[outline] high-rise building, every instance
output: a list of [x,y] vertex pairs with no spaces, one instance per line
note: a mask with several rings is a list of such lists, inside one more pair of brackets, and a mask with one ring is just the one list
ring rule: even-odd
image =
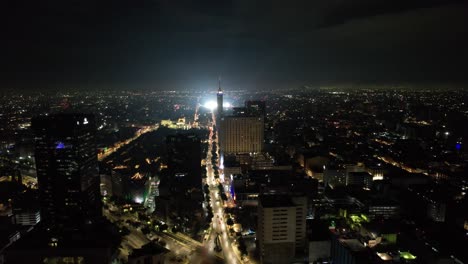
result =
[[261,263],[290,263],[300,252],[304,252],[306,244],[306,226],[307,196],[298,196],[286,194],[266,194],[260,196],[258,210],[258,218],[257,239],[259,243]]
[[219,79],[219,85],[217,95],[217,112],[218,120],[223,114],[223,92],[221,88],[221,83]]
[[167,158],[167,170],[162,171],[161,179],[158,185],[158,190],[159,194],[155,199],[155,209],[158,215],[162,217],[164,221],[179,227],[186,232],[191,232],[192,224],[203,214],[203,198],[201,168],[201,143],[199,138],[193,134],[178,134],[167,136],[166,140]]
[[201,177],[201,143],[199,138],[193,134],[179,134],[175,135],[169,135],[166,139],[166,143],[168,158],[168,169],[171,175],[171,180],[173,187],[178,189],[183,192],[193,188],[201,189],[202,180]]
[[225,116],[221,118],[220,131],[219,130],[220,137],[221,151],[226,154],[258,153],[263,151],[264,143],[264,122],[263,117],[243,115],[234,115],[230,116]]
[[[35,156],[37,173],[41,222],[23,237],[5,250],[5,263],[113,263],[120,240],[117,230],[102,218],[102,205],[100,195],[100,182],[95,139],[96,127],[93,115],[68,113],[39,117],[32,119],[32,125],[35,135]],[[35,222],[34,217],[28,221]]]
[[36,117],[32,121],[32,125],[35,135],[35,157],[37,172],[41,218],[49,228],[59,230],[68,229],[72,230],[78,229],[85,224],[89,224],[102,215],[102,208],[100,196],[99,175],[95,137],[96,129],[94,116],[85,114],[54,114],[56,115]]

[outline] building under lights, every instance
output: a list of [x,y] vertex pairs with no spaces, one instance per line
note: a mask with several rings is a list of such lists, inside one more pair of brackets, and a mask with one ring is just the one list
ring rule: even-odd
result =
[[220,131],[219,130],[220,138],[221,151],[226,154],[258,153],[262,152],[264,147],[264,120],[262,116],[254,116],[246,114],[233,114],[235,115],[224,116],[221,118]]
[[145,208],[147,208],[150,213],[154,212],[155,208],[156,208],[155,199],[159,194],[159,178],[158,176],[154,176],[149,178],[145,185],[146,190],[147,194],[145,198],[144,203]]
[[268,194],[266,195],[261,195],[259,199],[258,214],[258,223],[257,238],[259,245],[261,263],[291,263],[295,257],[303,253],[306,241],[306,226],[307,200],[307,196],[296,196],[285,194]]

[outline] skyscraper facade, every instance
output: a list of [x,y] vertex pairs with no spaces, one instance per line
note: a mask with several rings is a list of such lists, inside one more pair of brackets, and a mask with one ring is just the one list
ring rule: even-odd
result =
[[41,218],[49,228],[60,230],[66,229],[77,230],[85,224],[89,224],[102,215],[102,206],[100,197],[98,164],[95,138],[96,128],[94,116],[85,114],[54,114],[56,115],[36,117],[32,121],[32,125],[35,135],[35,157],[38,181]]
[[306,242],[306,226],[307,198],[304,196],[298,196],[286,194],[269,194],[260,196],[258,210],[258,222],[257,239],[259,243],[259,250],[262,263],[291,263],[297,253],[304,250]]
[[226,116],[222,117],[219,131],[221,148],[222,152],[226,154],[256,153],[263,152],[264,132],[264,124],[263,117],[255,116],[250,116],[234,115],[232,116]]
[[194,134],[175,134],[166,137],[167,161],[167,170],[162,170],[161,180],[159,186],[159,194],[155,199],[155,209],[158,215],[166,222],[179,227],[186,232],[191,232],[192,224],[200,218],[203,213],[203,199],[201,169],[201,140]]
[[223,92],[221,88],[221,84],[219,80],[219,86],[217,94],[217,115],[218,121],[221,116],[222,118],[223,112]]
[[172,185],[180,191],[184,192],[193,188],[201,189],[202,180],[201,175],[201,143],[199,138],[193,134],[178,134],[176,135],[169,135],[166,139],[166,143],[168,158],[168,168],[170,172]]

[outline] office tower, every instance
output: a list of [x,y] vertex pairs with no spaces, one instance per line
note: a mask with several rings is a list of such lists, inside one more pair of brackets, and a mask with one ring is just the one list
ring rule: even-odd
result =
[[265,194],[260,196],[258,210],[258,218],[257,239],[259,242],[261,263],[289,263],[299,254],[304,252],[306,244],[306,224],[307,198],[304,196],[297,196],[286,194]]
[[263,117],[243,115],[237,114],[239,115],[225,116],[221,119],[220,130],[220,137],[221,151],[226,154],[256,153],[259,153],[263,151],[264,134],[264,122]]
[[177,226],[186,232],[190,232],[194,222],[200,218],[203,212],[203,199],[201,170],[201,143],[199,138],[193,134],[177,134],[167,136],[166,140],[167,158],[167,169],[162,172],[161,179],[158,188],[159,195],[155,199],[155,210],[164,220],[170,224]]
[[117,256],[116,252],[121,239],[117,231],[107,222],[102,219],[102,213],[96,145],[95,140],[96,127],[93,115],[69,113],[38,117],[32,120],[32,125],[35,136],[35,157],[37,171],[41,222],[23,237],[5,250],[5,263],[112,263]]
[[223,92],[221,88],[221,82],[219,78],[219,85],[217,95],[217,112],[218,120],[223,114]]
[[202,181],[201,176],[201,143],[199,138],[193,134],[179,134],[175,135],[169,135],[166,139],[166,143],[168,158],[168,169],[170,173],[172,189],[176,189],[183,192],[193,188],[201,189],[201,185]]
[[102,215],[96,145],[95,139],[96,127],[93,115],[83,114],[54,114],[56,115],[36,117],[32,121],[32,125],[35,135],[35,157],[37,172],[41,218],[49,228],[60,230],[68,229],[72,230],[79,229],[85,224],[89,224]]

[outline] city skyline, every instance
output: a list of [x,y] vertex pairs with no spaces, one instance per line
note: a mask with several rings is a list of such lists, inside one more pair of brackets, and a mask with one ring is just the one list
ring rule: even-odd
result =
[[220,0],[81,0],[49,0],[41,1],[9,1],[0,8],[0,23],[3,27],[0,56],[0,264],[355,264],[468,264],[468,65],[468,1],[459,0]]
[[[73,257],[77,261],[94,259],[79,249],[79,243],[89,244],[89,252],[98,255],[104,252],[98,244],[107,248],[106,263],[132,263],[150,256],[170,264],[171,260],[181,263],[282,263],[306,260],[310,262],[375,263],[391,260],[395,263],[427,263],[431,261],[463,261],[467,259],[463,246],[467,240],[468,216],[466,212],[468,186],[466,181],[467,91],[456,89],[406,89],[391,87],[361,86],[356,89],[337,87],[304,87],[288,90],[252,91],[244,90],[223,92],[222,102],[231,104],[224,108],[220,119],[216,101],[219,87],[214,87],[209,94],[171,91],[96,91],[36,93],[11,92],[1,96],[0,166],[0,196],[5,251],[0,251],[9,262],[13,259],[22,263],[48,259],[61,262]],[[66,213],[57,219],[68,219],[73,196],[66,202],[48,204],[49,199],[38,199],[42,194],[73,195],[80,172],[84,175],[97,159],[98,166],[103,217],[84,227],[50,237],[47,230],[51,211]],[[65,184],[57,174],[70,178],[70,184]],[[96,201],[85,208],[101,207]],[[96,238],[92,234],[98,230],[104,232]],[[44,185],[44,179],[52,179],[51,185]],[[32,247],[37,249],[34,255],[28,254]],[[304,200],[299,205],[294,202],[299,197]],[[33,199],[47,203],[30,203]],[[90,244],[88,238],[98,243]],[[86,115],[69,113],[91,113]]]

